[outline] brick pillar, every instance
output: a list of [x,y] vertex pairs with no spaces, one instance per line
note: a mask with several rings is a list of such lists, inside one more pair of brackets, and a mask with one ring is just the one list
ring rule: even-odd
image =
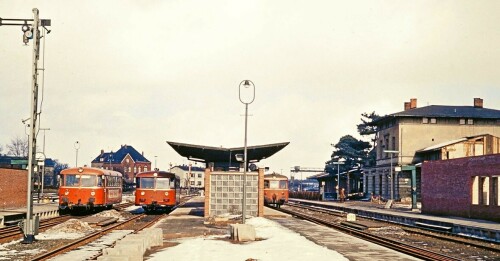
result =
[[205,189],[204,194],[205,192],[204,205],[204,217],[207,218],[210,216],[210,197],[211,193],[210,172],[211,174],[210,168],[206,168],[204,172],[205,175],[204,176]]
[[264,168],[259,168],[258,171],[258,217],[263,217],[264,215]]

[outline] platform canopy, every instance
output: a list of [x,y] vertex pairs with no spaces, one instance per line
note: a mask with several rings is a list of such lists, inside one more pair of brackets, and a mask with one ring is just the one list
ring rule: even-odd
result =
[[[232,163],[241,162],[241,159],[237,160],[236,155],[243,157],[244,151],[244,147],[228,148],[188,144],[168,141],[166,142],[180,155],[190,160],[207,163],[213,162],[218,163]],[[288,145],[290,142],[282,142],[284,143],[280,143],[252,146],[247,146],[247,155],[249,163],[258,162],[261,160],[268,158]]]

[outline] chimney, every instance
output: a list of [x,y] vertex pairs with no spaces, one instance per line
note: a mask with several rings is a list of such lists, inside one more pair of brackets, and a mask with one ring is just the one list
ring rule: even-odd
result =
[[404,111],[410,110],[410,102],[404,102]]
[[474,107],[477,108],[483,108],[483,99],[479,98],[474,98]]
[[417,100],[416,98],[412,98],[411,100],[410,98],[410,109],[418,108],[417,107]]
[[99,155],[103,155],[104,154],[104,150],[102,148],[101,150],[101,154]]

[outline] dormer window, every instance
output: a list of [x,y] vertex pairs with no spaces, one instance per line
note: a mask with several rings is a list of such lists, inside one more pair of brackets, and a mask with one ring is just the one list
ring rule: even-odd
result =
[[126,162],[129,163],[129,158],[128,159],[127,157]]

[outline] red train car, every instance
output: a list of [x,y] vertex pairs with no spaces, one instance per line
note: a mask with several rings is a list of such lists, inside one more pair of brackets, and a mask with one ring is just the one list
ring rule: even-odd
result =
[[113,204],[122,202],[122,174],[118,172],[109,170],[94,168],[80,167],[62,170],[60,174],[59,201],[59,207],[61,211],[76,210],[97,210],[106,208],[110,209]]
[[288,185],[288,179],[286,176],[274,173],[270,174],[264,175],[264,201],[265,205],[279,207],[288,201],[289,196]]
[[180,203],[180,178],[173,173],[162,171],[149,171],[137,174],[136,179],[135,204],[137,206],[142,206],[146,211],[161,210],[169,210],[176,206]]

